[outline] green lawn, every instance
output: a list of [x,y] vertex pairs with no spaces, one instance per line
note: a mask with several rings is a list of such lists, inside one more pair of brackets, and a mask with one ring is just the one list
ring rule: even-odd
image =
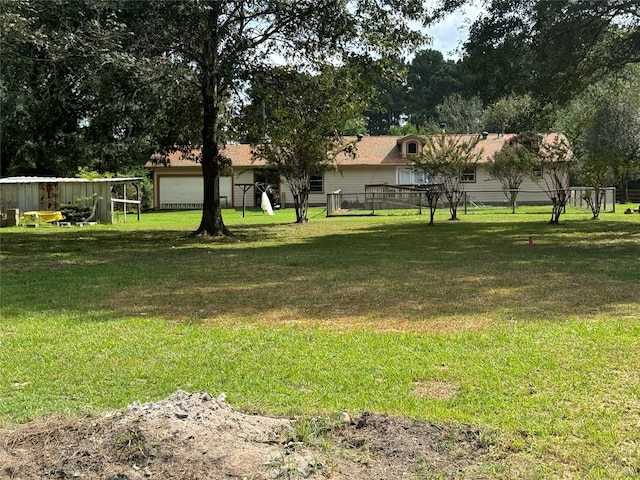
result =
[[507,478],[640,478],[640,215],[624,215],[619,211],[593,222],[584,210],[569,210],[556,227],[547,224],[550,215],[533,213],[462,215],[461,222],[446,222],[447,211],[438,212],[435,227],[427,227],[428,216],[325,218],[322,209],[311,209],[309,225],[293,225],[294,211],[285,209],[272,218],[255,211],[224,210],[224,221],[236,235],[228,240],[190,237],[200,219],[200,212],[147,213],[138,223],[132,215],[124,225],[63,228],[45,225],[35,229],[5,228],[1,233],[0,426],[55,412],[98,412],[122,408],[134,400],[148,401],[162,398],[178,389],[223,392],[235,408],[278,415],[331,414],[342,410],[383,412],[441,422],[476,424],[492,434],[495,452],[492,476]]

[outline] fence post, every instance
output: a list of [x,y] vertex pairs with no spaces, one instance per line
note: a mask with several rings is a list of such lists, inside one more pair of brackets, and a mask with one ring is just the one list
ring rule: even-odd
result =
[[372,215],[375,215],[375,210],[376,194],[374,191],[372,194]]
[[612,209],[613,213],[615,213],[616,203],[616,187],[613,187],[612,194]]
[[465,190],[464,195],[464,210],[465,216],[467,213],[467,193]]

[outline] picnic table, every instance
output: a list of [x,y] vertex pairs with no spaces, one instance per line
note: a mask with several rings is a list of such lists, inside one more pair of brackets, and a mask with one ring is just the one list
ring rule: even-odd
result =
[[26,221],[37,222],[43,222],[47,223],[59,221],[64,219],[64,217],[60,211],[31,211],[27,212],[24,212],[22,217],[26,223]]

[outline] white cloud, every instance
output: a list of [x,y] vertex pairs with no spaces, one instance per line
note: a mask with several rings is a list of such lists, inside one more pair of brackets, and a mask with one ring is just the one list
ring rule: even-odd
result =
[[426,29],[427,34],[432,37],[433,41],[429,48],[437,50],[443,53],[445,59],[460,59],[459,49],[468,36],[468,31],[469,27],[475,18],[479,15],[481,8],[478,2],[474,1],[444,18],[442,21]]

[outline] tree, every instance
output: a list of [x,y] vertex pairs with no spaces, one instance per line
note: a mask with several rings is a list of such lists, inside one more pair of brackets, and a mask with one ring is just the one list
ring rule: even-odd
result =
[[637,0],[579,1],[569,0],[489,0],[487,10],[470,28],[469,38],[465,45],[465,63],[476,76],[476,86],[483,97],[491,101],[512,93],[523,94],[530,92],[536,98],[544,100],[541,105],[548,102],[563,103],[607,72],[620,71],[626,64],[640,62],[640,10]]
[[436,50],[428,49],[417,52],[408,69],[407,73],[406,112],[409,118],[409,122],[419,125],[423,125],[433,121],[438,121],[438,105],[442,104],[446,97],[456,93],[460,94],[468,89],[465,78],[459,64],[451,60],[444,60],[442,53]]
[[439,126],[443,126],[445,130],[452,133],[461,134],[480,133],[480,124],[483,113],[482,102],[479,97],[464,97],[457,92],[444,98],[442,103],[436,107],[437,115],[436,119]]
[[264,70],[267,65],[272,64],[274,55],[286,58],[291,65],[339,59],[341,54],[357,51],[370,55],[390,56],[406,46],[419,44],[424,36],[410,26],[421,19],[425,7],[417,0],[406,1],[390,0],[383,2],[328,0],[262,0],[249,2],[205,0],[197,2],[161,2],[157,4],[156,16],[163,22],[155,28],[160,32],[167,32],[163,37],[165,50],[175,62],[185,66],[192,66],[196,74],[195,80],[200,90],[203,111],[202,150],[201,160],[204,184],[204,193],[202,219],[196,233],[216,236],[231,234],[222,221],[220,204],[219,175],[229,161],[221,153],[221,146],[224,142],[223,108],[234,92],[239,92],[254,72]]
[[406,116],[407,104],[406,66],[403,60],[399,58],[383,59],[381,65],[375,66],[366,72],[370,79],[370,83],[374,86],[376,94],[366,113],[366,120],[367,132],[371,135],[388,135],[390,129],[399,126],[404,120]]
[[[565,208],[570,196],[570,174],[574,161],[573,154],[565,138],[557,135],[553,135],[531,146],[537,154],[538,169],[542,173],[541,177],[546,186],[546,192],[552,202],[552,214],[549,224],[558,224],[561,215]],[[540,181],[540,178],[533,176],[534,179]]]
[[609,156],[593,154],[587,154],[582,157],[579,162],[578,171],[579,180],[587,187],[584,192],[582,197],[590,208],[594,219],[598,219],[601,208],[602,199],[602,195],[606,186],[608,186],[614,177],[612,168]]
[[75,2],[20,0],[15,2],[5,2],[0,5],[0,17],[3,33],[2,87],[1,92],[2,142],[2,174],[29,174],[74,175],[80,167],[101,172],[120,172],[144,165],[152,153],[167,145],[190,144],[198,130],[197,121],[201,116],[197,95],[183,82],[175,82],[185,74],[168,67],[168,61],[153,63],[139,61],[125,49],[135,36],[126,27],[137,18],[145,5],[138,2],[123,9],[118,2],[98,2],[79,0]]
[[488,164],[488,172],[490,177],[499,181],[502,185],[502,189],[512,208],[512,213],[515,213],[517,197],[521,185],[524,179],[532,176],[536,163],[536,158],[534,153],[531,149],[526,147],[523,143],[528,141],[530,134],[514,136],[509,142],[505,143],[501,150],[495,153],[490,160]]
[[509,95],[501,98],[488,107],[482,120],[483,130],[490,132],[507,133],[533,131],[536,126],[536,113],[538,108],[530,95],[525,94],[523,95]]
[[[399,53],[406,47],[417,47],[425,38],[418,29],[428,18],[422,1],[387,0],[382,2],[331,0],[262,0],[250,1],[192,0],[179,2],[114,0],[107,2],[80,1],[76,2],[21,0],[15,3],[22,19],[46,19],[48,3],[64,12],[50,18],[50,34],[45,43],[64,53],[74,44],[83,47],[78,56],[73,53],[68,57],[92,59],[92,69],[82,70],[83,75],[71,75],[70,92],[82,91],[82,87],[91,83],[91,77],[101,76],[105,65],[123,68],[123,75],[113,76],[113,82],[131,85],[127,94],[133,98],[147,82],[157,85],[156,93],[172,91],[169,85],[179,85],[183,92],[195,92],[197,108],[190,109],[200,117],[199,125],[204,192],[202,218],[196,233],[218,236],[231,234],[221,218],[219,176],[230,162],[221,154],[227,133],[226,121],[234,95],[240,94],[253,73],[283,58],[291,64],[312,64],[319,61],[341,61],[341,54],[357,52],[367,56],[391,56]],[[175,138],[158,137],[165,145],[157,145],[162,153],[181,147],[189,150],[198,144],[177,145]],[[82,115],[72,115],[69,124],[72,129],[82,128]],[[116,128],[114,140],[127,139],[127,129]],[[3,7],[9,10],[15,9],[12,2],[4,2]],[[91,97],[83,93],[79,96],[91,103]],[[85,10],[92,8],[97,12],[89,16]],[[144,71],[150,74],[140,77],[135,73]],[[114,102],[123,99],[114,95]]]
[[569,140],[577,158],[581,182],[592,190],[616,184],[622,201],[626,201],[629,180],[640,174],[640,65],[629,65],[622,71],[614,75],[608,75],[598,82],[590,86],[560,111],[555,129],[564,132]]
[[411,123],[406,123],[401,126],[392,126],[389,130],[389,135],[400,136],[404,136],[412,134],[422,135],[425,136],[430,134],[434,130],[433,128],[429,130],[423,126],[417,126]]
[[308,223],[309,194],[311,190],[311,176],[322,175],[331,166],[336,166],[335,161],[338,154],[352,154],[355,150],[355,142],[345,142],[342,131],[347,123],[361,116],[371,97],[368,87],[359,80],[357,73],[346,67],[338,68],[325,65],[319,74],[312,75],[298,72],[289,68],[279,68],[263,74],[252,90],[254,102],[247,112],[250,125],[261,133],[250,135],[261,140],[252,149],[255,157],[265,159],[268,165],[275,167],[286,180],[293,195],[297,223]]
[[435,178],[437,183],[441,183],[443,192],[448,203],[451,216],[450,220],[458,220],[457,209],[464,193],[463,175],[467,169],[474,168],[482,153],[475,148],[481,136],[472,136],[472,137],[440,133],[425,137],[425,146],[419,156],[407,157],[416,169],[424,173],[430,178]]
[[626,102],[631,99],[630,91],[620,95],[618,82],[612,82],[608,79],[593,86],[582,95],[574,100],[562,113],[559,125],[563,128],[571,142],[577,159],[577,180],[586,187],[583,197],[593,214],[593,219],[598,219],[601,208],[602,193],[607,186],[618,184],[621,201],[625,203],[629,178],[640,169],[640,165],[633,168],[634,156],[623,153],[634,151],[626,142],[633,141],[633,132],[637,127],[638,118],[621,118],[622,109],[617,109],[614,104],[620,101]]
[[621,203],[628,203],[629,199],[628,188],[629,181],[636,175],[640,174],[640,100],[640,95],[636,94],[635,102],[632,96],[608,99],[595,113],[592,124],[585,134],[584,145],[592,164],[590,170],[600,171],[600,163],[607,162],[614,176],[617,180]]
[[437,210],[439,201],[442,195],[443,189],[443,185],[438,183],[429,183],[431,184],[422,185],[417,188],[422,191],[422,193],[426,199],[430,212],[430,218],[428,226],[433,226],[435,214]]
[[54,28],[69,23],[78,24],[72,8],[65,8],[56,3],[31,5],[26,2],[3,2],[0,6],[2,29],[1,95],[2,175],[35,173],[46,174],[56,174],[72,170],[74,165],[69,157],[84,158],[84,150],[77,140],[80,130],[78,120],[84,111],[80,100],[72,91],[73,84],[65,80],[81,64],[79,59],[64,55],[49,39]]

